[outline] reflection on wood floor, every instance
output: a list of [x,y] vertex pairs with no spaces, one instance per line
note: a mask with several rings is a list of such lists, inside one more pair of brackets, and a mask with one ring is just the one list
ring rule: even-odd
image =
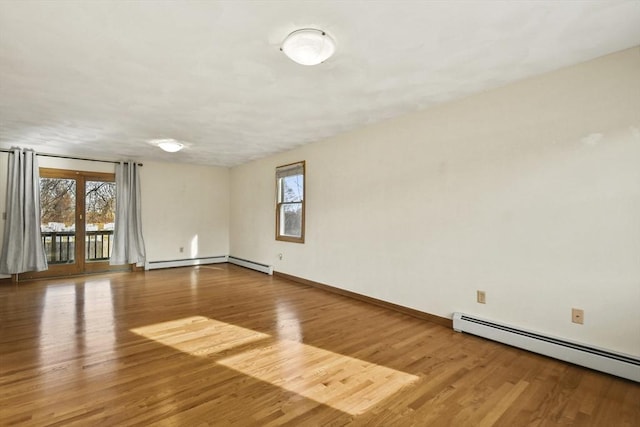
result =
[[624,380],[471,336],[456,333],[448,328],[355,300],[227,264],[104,275],[0,285],[0,425],[170,425],[174,426],[221,425],[259,426],[272,425],[313,426],[335,425],[424,426],[457,426],[594,425],[605,426],[640,425],[640,385]]

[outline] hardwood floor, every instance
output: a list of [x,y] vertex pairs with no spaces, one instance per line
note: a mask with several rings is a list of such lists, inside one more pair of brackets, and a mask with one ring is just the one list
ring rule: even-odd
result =
[[271,425],[312,426],[320,425],[413,426],[548,426],[552,425],[599,426],[640,426],[640,384],[628,381],[453,331],[442,326],[363,302],[230,265],[217,265],[149,271],[145,273],[119,273],[0,286],[0,425],[156,425],[179,426],[218,425],[262,426]]

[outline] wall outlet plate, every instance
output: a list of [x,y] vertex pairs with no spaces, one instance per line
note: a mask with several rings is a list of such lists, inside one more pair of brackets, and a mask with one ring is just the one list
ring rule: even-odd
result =
[[584,310],[575,308],[572,308],[572,322],[578,324],[584,324]]
[[482,304],[486,304],[486,295],[485,291],[482,291],[478,290],[477,293],[477,302]]

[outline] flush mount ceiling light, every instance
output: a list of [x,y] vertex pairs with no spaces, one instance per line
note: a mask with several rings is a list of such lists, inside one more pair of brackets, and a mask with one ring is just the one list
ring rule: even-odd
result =
[[316,29],[300,29],[289,34],[282,44],[281,49],[290,59],[299,64],[304,65],[316,65],[322,63],[333,55],[335,51],[335,42],[330,36],[323,31]]
[[172,153],[177,152],[184,148],[184,144],[181,143],[174,139],[158,139],[150,141],[155,145],[156,145],[164,151]]

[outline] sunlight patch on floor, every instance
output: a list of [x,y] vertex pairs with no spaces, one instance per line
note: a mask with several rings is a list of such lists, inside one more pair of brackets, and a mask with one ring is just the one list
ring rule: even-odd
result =
[[278,340],[270,345],[252,349],[237,355],[221,359],[217,363],[339,410],[354,415],[362,414],[379,402],[395,393],[401,388],[417,380],[416,376],[362,360],[339,354],[309,345],[289,340]]
[[138,328],[131,329],[132,332],[190,355],[204,357],[270,337],[269,335],[214,320],[201,316],[192,316],[185,318],[155,324]]
[[[210,356],[216,363],[257,379],[353,415],[361,414],[407,385],[417,380],[416,376],[355,358],[339,354],[289,339],[276,339],[270,335],[200,316],[185,318],[132,329],[132,332],[191,355],[202,357]],[[251,343],[245,351],[215,360],[215,354]]]

